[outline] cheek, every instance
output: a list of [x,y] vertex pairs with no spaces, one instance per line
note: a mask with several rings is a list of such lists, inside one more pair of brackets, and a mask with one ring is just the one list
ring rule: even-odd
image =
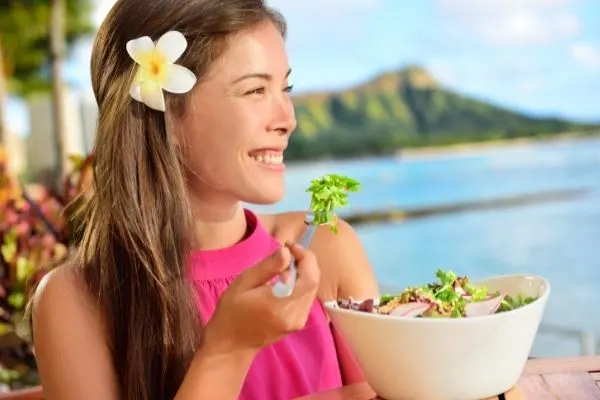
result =
[[227,165],[230,157],[227,150],[229,146],[224,145],[225,143],[210,137],[205,137],[204,140],[198,138],[189,149],[187,156],[188,163],[193,166],[197,173],[202,173],[216,169],[219,166],[223,166]]
[[245,102],[246,103],[229,104],[226,115],[219,109],[205,109],[204,113],[198,115],[194,123],[187,130],[185,161],[188,167],[195,176],[214,185],[218,180],[222,183],[229,181],[239,174],[239,170],[247,160],[247,153],[254,148],[264,146],[263,128],[268,112],[264,104]]
[[240,161],[248,150],[248,142],[245,136],[240,134],[241,132],[233,130],[229,122],[209,133],[207,132],[198,133],[189,143],[185,157],[187,164],[195,179],[200,179],[214,187],[222,187],[226,182],[230,181],[235,172],[239,169]]

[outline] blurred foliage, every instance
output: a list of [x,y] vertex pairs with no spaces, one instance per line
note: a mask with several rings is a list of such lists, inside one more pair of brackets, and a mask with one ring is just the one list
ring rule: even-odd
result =
[[[51,84],[50,61],[50,28],[51,0],[1,0],[0,5],[0,43],[4,52],[5,69],[9,84],[9,91],[18,95],[27,95],[33,92],[50,90]],[[66,11],[65,22],[65,37],[69,50],[78,38],[94,34],[94,28],[92,22],[93,4],[92,0],[65,0]]]
[[37,371],[27,324],[23,319],[24,309],[33,288],[52,267],[66,259],[77,235],[78,222],[72,217],[74,208],[69,204],[76,204],[81,194],[90,186],[92,157],[71,157],[72,170],[65,180],[63,193],[53,193],[51,189],[35,184],[24,187],[13,177],[7,175],[5,154],[0,154],[0,382],[13,388],[37,384]]
[[401,70],[384,74],[369,82],[356,88],[335,93],[323,93],[294,97],[298,127],[291,137],[286,156],[287,160],[312,159],[324,157],[354,157],[366,155],[381,155],[395,153],[401,148],[451,144],[516,138],[553,136],[567,132],[597,130],[600,126],[589,126],[555,118],[535,118],[453,92],[441,87],[427,71],[414,65]]

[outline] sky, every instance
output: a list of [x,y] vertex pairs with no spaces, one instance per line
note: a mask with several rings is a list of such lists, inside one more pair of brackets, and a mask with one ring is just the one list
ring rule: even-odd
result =
[[[600,0],[268,0],[268,4],[282,11],[288,22],[289,32],[287,47],[293,72],[291,81],[297,93],[348,88],[372,78],[381,73],[411,65],[419,65],[430,71],[443,87],[531,115],[550,115],[585,121],[600,122]],[[66,77],[75,89],[90,97],[89,63],[91,40],[85,40],[76,47],[65,72]],[[19,133],[27,130],[27,115],[21,103],[9,101],[8,124]],[[99,25],[115,0],[96,0],[97,6],[94,21]]]

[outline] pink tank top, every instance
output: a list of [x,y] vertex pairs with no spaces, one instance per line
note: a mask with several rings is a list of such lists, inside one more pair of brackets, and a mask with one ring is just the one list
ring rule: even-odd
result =
[[[289,335],[282,340],[263,349],[254,360],[242,388],[239,400],[288,400],[326,390],[337,388],[342,385],[336,350],[329,324],[321,304],[317,299],[313,305],[304,329]],[[266,230],[251,211],[246,209],[245,213],[250,232],[246,239],[228,248],[208,251],[194,251],[191,256],[191,274],[199,295],[199,307],[204,320],[210,318],[222,293],[240,272],[257,264],[274,252],[281,245]]]

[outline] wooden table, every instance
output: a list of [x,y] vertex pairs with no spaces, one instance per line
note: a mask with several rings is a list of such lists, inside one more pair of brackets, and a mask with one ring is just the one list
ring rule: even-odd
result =
[[[505,394],[504,399],[509,400],[600,400],[600,356],[587,357],[562,358],[554,359],[532,359],[527,362],[524,373],[515,389]],[[377,400],[376,396],[372,389],[365,383],[361,383],[336,390],[304,397],[296,400]],[[13,393],[0,394],[0,400],[43,400],[43,392],[41,386]],[[497,397],[488,400],[499,399]]]
[[[558,358],[532,359],[527,362],[524,373],[515,389],[505,393],[504,398],[510,400],[600,400],[600,356],[592,356],[590,357]],[[367,383],[360,383],[339,389],[301,398],[296,400],[374,400],[379,399]],[[488,400],[499,399],[494,397]]]

